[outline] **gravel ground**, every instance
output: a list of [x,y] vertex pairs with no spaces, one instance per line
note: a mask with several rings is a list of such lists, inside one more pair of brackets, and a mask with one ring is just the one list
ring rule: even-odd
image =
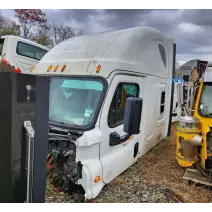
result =
[[[125,203],[158,202],[174,202],[167,196],[169,189],[165,186],[151,186],[147,180],[141,178],[142,174],[139,163],[136,163],[126,171],[109,184],[104,187],[100,194],[95,200],[90,200],[86,202],[103,203],[110,203],[114,202]],[[76,202],[80,203],[84,202],[84,194],[83,190],[79,188],[74,191],[76,192],[69,194],[64,194],[63,192],[47,193],[47,202],[72,202],[72,203]]]
[[[210,190],[202,186],[197,188],[195,185],[188,185],[184,184],[182,177],[185,171],[185,170],[178,165],[175,158],[175,136],[176,128],[173,124],[171,137],[162,141],[154,148],[131,167],[107,185],[104,188],[96,199],[87,201],[91,203],[162,203],[185,202],[212,202],[212,195]],[[46,196],[46,202],[49,203],[84,203],[84,194],[82,189],[76,189],[74,193],[69,194],[65,194],[62,192],[54,192],[52,188],[51,191],[47,191]]]

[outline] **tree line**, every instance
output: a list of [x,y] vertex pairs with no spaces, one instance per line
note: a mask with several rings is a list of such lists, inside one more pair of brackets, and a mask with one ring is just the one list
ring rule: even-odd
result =
[[77,36],[84,34],[83,30],[80,28],[74,28],[70,25],[63,22],[57,24],[53,23],[49,24],[46,15],[42,10],[38,9],[14,9],[16,19],[17,18],[18,22],[9,19],[5,17],[0,13],[0,36],[7,35],[11,35],[20,36],[27,39],[31,40],[47,47],[51,48],[57,44],[69,38]]

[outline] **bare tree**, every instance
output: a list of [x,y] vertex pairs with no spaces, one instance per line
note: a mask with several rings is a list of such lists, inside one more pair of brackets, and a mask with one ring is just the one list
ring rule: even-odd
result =
[[53,23],[52,28],[52,36],[55,43],[56,44],[57,44],[63,41],[76,36],[82,35],[84,34],[82,29],[73,28],[73,27],[67,24],[65,24],[61,22],[62,23],[58,24]]
[[0,36],[7,35],[20,35],[20,27],[16,22],[9,20],[11,19],[5,18],[1,13],[0,15]]
[[36,27],[34,30],[32,35],[31,36],[31,40],[32,40],[40,44],[48,47],[51,48],[53,47],[53,45],[51,37],[51,30],[50,32],[51,27],[50,25],[46,25],[41,27]]
[[4,18],[2,14],[0,12],[0,30],[2,27],[4,22]]

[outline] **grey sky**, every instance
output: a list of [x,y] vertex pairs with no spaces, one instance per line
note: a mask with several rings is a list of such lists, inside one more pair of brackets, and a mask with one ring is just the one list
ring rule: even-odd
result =
[[[44,10],[50,23],[54,21],[57,22],[63,21],[69,23],[75,27],[80,27],[88,34],[92,34],[98,32],[128,28],[128,27],[145,26],[153,27],[159,30],[169,36],[172,37],[177,45],[177,61],[187,61],[191,59],[212,59],[212,10],[137,10],[117,10],[119,9],[111,10],[70,10],[72,9],[52,10],[48,10]],[[0,10],[4,15],[14,20],[14,14],[13,10]]]

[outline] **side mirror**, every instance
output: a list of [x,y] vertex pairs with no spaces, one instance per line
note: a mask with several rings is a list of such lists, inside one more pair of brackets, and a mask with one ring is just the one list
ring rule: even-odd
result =
[[131,135],[140,133],[140,123],[141,119],[142,105],[143,101],[141,98],[137,98],[129,97],[131,98],[127,98],[126,102],[124,120],[124,124],[123,131],[127,133],[125,136],[121,137],[120,136],[117,132],[112,132],[110,135],[110,141],[109,145],[112,146],[118,145],[123,142],[127,140]]
[[129,135],[138,134],[140,133],[140,127],[141,115],[143,102],[142,98],[137,98],[129,97],[128,99],[127,97],[126,103],[124,119],[124,129],[123,127],[124,132],[128,133]]

